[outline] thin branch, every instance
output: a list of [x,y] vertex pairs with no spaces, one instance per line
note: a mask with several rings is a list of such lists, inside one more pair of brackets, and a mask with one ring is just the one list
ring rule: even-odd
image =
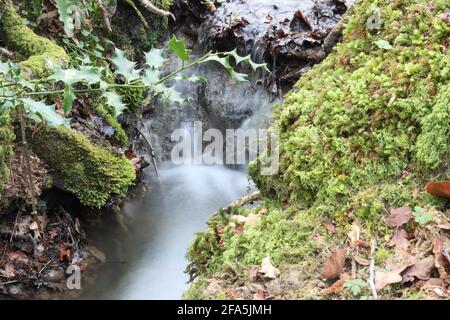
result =
[[176,19],[174,15],[170,11],[166,11],[157,7],[149,0],[139,0],[142,6],[151,12],[155,13],[155,14],[163,16],[170,17],[175,21],[176,21]]
[[371,289],[372,295],[374,300],[378,300],[378,298],[375,283],[375,256],[377,245],[376,240],[377,239],[373,238],[371,244],[371,257],[369,271],[369,278],[368,282]]
[[133,0],[126,0],[126,1],[135,11],[144,27],[148,29],[150,28],[146,20],[140,11],[136,6]]
[[110,21],[109,14],[107,10],[102,1],[103,0],[95,0],[100,9],[104,22],[107,29],[111,34],[112,30],[111,23]]

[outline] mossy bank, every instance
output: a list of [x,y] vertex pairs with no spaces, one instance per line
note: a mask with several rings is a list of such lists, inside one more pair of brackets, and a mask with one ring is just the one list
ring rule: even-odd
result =
[[[326,59],[302,77],[275,112],[275,126],[280,134],[280,173],[275,176],[261,176],[258,161],[250,166],[250,174],[263,194],[263,205],[254,209],[236,209],[236,213],[245,216],[263,211],[260,221],[245,227],[244,232],[236,232],[231,214],[218,215],[210,220],[208,230],[198,235],[188,254],[191,264],[190,271],[200,276],[185,294],[185,298],[221,298],[229,288],[236,288],[248,282],[248,269],[260,266],[264,257],[269,255],[274,266],[282,269],[292,264],[298,267],[306,281],[279,294],[285,298],[318,298],[319,268],[331,250],[347,241],[347,234],[355,224],[360,225],[363,239],[377,238],[381,242],[377,258],[381,265],[391,253],[384,240],[389,231],[384,221],[390,208],[404,206],[419,207],[446,211],[446,202],[430,196],[423,190],[426,182],[450,179],[450,141],[450,57],[448,53],[450,27],[443,15],[450,5],[447,0],[427,1],[384,1],[362,0],[355,4],[345,21],[343,40]],[[337,226],[336,234],[331,235],[322,225],[330,221]],[[374,28],[368,27],[367,22],[372,20],[379,10],[379,25]],[[210,291],[214,281],[220,284],[218,289]]]

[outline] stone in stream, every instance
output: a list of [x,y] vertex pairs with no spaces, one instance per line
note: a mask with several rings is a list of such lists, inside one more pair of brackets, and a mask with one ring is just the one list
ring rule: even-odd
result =
[[223,3],[212,14],[200,9],[195,5],[196,1],[190,0],[184,5],[190,8],[186,11],[197,16],[201,23],[199,30],[199,42],[208,48],[220,51],[228,51],[236,48],[241,55],[252,54],[253,59],[259,62],[266,61],[271,67],[274,75],[266,81],[273,94],[277,94],[281,86],[291,85],[313,65],[323,60],[328,52],[330,45],[334,45],[339,39],[339,34],[324,50],[324,41],[336,26],[354,0],[308,0],[304,1],[282,0],[259,0],[245,1],[231,0]]

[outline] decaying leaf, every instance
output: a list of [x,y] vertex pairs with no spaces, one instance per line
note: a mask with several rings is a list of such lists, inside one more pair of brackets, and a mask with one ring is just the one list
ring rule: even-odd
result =
[[326,261],[322,270],[322,277],[328,280],[330,280],[338,278],[342,272],[344,268],[347,253],[346,249],[336,249]]
[[450,199],[450,181],[445,181],[443,182],[438,182],[430,183],[426,184],[425,189],[428,193],[434,196],[438,197],[442,197]]
[[340,293],[343,289],[344,284],[349,278],[350,280],[350,275],[346,274],[343,274],[339,280],[338,280],[332,285],[328,288],[325,289],[321,292],[325,295],[337,294]]
[[415,277],[421,280],[426,280],[430,279],[432,271],[435,269],[435,257],[432,255],[419,261],[410,268],[403,276],[403,280],[404,282],[413,281]]
[[356,262],[360,265],[364,266],[368,266],[370,265],[370,261],[357,255],[355,255],[354,258]]
[[264,290],[258,290],[253,296],[253,300],[265,300],[265,294]]
[[326,229],[330,232],[332,233],[336,233],[336,229],[334,225],[329,221],[325,221],[323,224]]
[[406,251],[399,251],[394,255],[389,257],[386,263],[386,269],[389,271],[384,271],[378,270],[375,274],[375,286],[377,290],[382,290],[387,286],[391,284],[398,283],[402,281],[402,277],[400,274],[407,268],[415,264],[416,263],[416,259]]
[[264,277],[270,279],[275,279],[280,275],[280,271],[271,264],[270,257],[268,256],[266,256],[263,260],[260,271],[258,272]]
[[390,216],[388,217],[386,222],[388,226],[393,227],[391,228],[398,227],[399,227],[405,224],[410,221],[413,217],[412,213],[412,209],[409,207],[401,207],[399,208],[392,208],[390,211]]
[[407,251],[410,246],[410,243],[408,239],[408,233],[403,229],[397,229],[394,234],[392,238],[388,244],[389,246],[394,247],[396,252],[403,250]]
[[402,281],[402,277],[400,274],[403,270],[399,268],[399,269],[394,270],[389,272],[385,272],[377,271],[375,274],[375,287],[377,291],[383,289],[387,286],[391,284],[398,283]]

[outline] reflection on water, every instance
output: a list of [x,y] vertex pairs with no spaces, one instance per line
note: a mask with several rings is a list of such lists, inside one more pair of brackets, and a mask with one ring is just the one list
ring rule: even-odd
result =
[[[219,166],[181,166],[175,167],[167,165],[161,169],[160,183],[155,176],[150,178],[149,190],[143,199],[134,200],[126,204],[123,210],[124,223],[120,224],[110,215],[102,225],[92,230],[89,236],[92,243],[106,253],[107,261],[99,273],[96,283],[87,290],[83,298],[90,299],[180,299],[183,292],[187,287],[187,275],[183,272],[187,264],[185,255],[195,233],[204,230],[206,220],[214,211],[229,204],[245,194],[249,184],[247,178],[246,171],[238,171]],[[151,167],[147,172],[151,173]]]

